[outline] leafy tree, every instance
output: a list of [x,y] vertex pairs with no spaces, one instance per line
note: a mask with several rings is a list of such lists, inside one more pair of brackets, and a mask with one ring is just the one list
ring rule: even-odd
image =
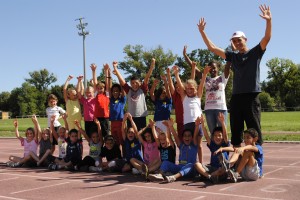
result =
[[17,99],[18,99],[18,104],[20,107],[20,114],[21,116],[25,115],[40,114],[40,113],[44,106],[39,104],[38,105],[40,95],[39,92],[36,87],[32,86],[26,82],[22,84],[22,87]]
[[291,60],[287,59],[278,58],[274,58],[270,60],[266,64],[269,69],[267,78],[268,80],[263,83],[263,89],[278,100],[278,106],[282,106],[293,107],[300,105],[300,90],[299,86],[300,82],[300,72],[299,65],[294,64]]
[[266,111],[272,111],[274,110],[275,102],[274,98],[271,97],[269,93],[263,91],[263,93],[262,91],[259,95],[260,102],[261,104],[261,108]]
[[20,107],[18,102],[18,97],[21,92],[22,88],[14,88],[11,92],[11,94],[9,98],[9,111],[11,112],[11,116],[13,117],[20,116]]
[[9,101],[10,93],[8,92],[4,92],[0,93],[0,110],[3,111],[9,111]]
[[51,73],[46,69],[41,69],[43,70],[37,71],[29,72],[30,78],[26,78],[25,81],[32,85],[34,85],[37,89],[39,91],[43,92],[47,91],[49,85],[57,81],[57,78],[53,75],[55,74]]

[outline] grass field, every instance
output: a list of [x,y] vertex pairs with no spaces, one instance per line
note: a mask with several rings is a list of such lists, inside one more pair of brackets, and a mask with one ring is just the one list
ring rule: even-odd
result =
[[[280,141],[284,140],[293,141],[300,141],[300,112],[263,112],[261,122],[264,140]],[[13,120],[15,119],[9,119],[7,120],[0,120],[0,137],[15,137],[14,133]],[[33,126],[30,118],[19,118],[19,130],[22,135],[26,128]],[[38,118],[39,122],[42,128],[47,126],[47,118]],[[228,132],[230,132],[229,122],[228,124]],[[153,115],[149,115],[148,118],[153,118]]]

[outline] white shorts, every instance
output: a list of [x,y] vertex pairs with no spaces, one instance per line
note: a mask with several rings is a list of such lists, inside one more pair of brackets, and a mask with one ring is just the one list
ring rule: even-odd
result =
[[260,176],[260,168],[258,167],[257,160],[255,164],[255,165],[251,167],[251,166],[246,165],[240,174],[242,178],[248,181],[256,181]]
[[161,131],[164,131],[162,132],[167,133],[167,128],[162,122],[164,121],[157,121],[155,122],[156,128],[157,126],[160,130],[161,128]]

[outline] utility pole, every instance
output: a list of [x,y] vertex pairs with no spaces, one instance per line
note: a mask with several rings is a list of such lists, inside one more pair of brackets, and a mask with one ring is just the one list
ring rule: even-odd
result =
[[84,79],[84,86],[86,90],[87,87],[86,70],[85,53],[85,41],[86,35],[87,35],[91,34],[87,31],[85,29],[88,24],[89,23],[83,23],[83,19],[85,18],[82,17],[77,19],[74,21],[79,21],[79,24],[76,26],[79,30],[78,34],[83,37],[83,63]]

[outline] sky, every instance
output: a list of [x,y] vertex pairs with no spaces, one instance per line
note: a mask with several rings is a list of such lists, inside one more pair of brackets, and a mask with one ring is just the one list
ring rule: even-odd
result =
[[[165,51],[170,50],[181,57],[184,44],[188,46],[188,53],[195,49],[207,49],[196,26],[200,18],[204,17],[206,21],[206,32],[210,39],[219,47],[226,48],[229,44],[229,40],[233,32],[239,30],[243,31],[248,39],[247,46],[251,48],[259,43],[265,32],[265,20],[260,17],[259,4],[265,4],[270,5],[272,16],[272,37],[261,63],[261,81],[265,80],[267,76],[266,62],[275,57],[293,60],[296,64],[300,64],[300,39],[299,35],[300,1],[288,0],[283,1],[233,0],[224,1],[220,0],[147,0],[53,0],[49,1],[43,0],[13,0],[1,1],[0,14],[1,29],[0,34],[1,41],[0,50],[0,93],[5,91],[9,92],[15,88],[20,87],[25,82],[25,78],[29,78],[29,72],[38,71],[45,68],[59,79],[51,85],[62,85],[69,75],[78,76],[83,74],[83,67],[82,38],[78,34],[76,18],[85,17],[84,22],[88,23],[87,30],[92,33],[86,37],[86,72],[87,79],[91,79],[90,63],[96,63],[99,69],[105,63],[111,64],[113,60],[122,61],[125,56],[123,49],[127,44],[134,45],[143,45],[145,49],[152,49],[161,44]],[[76,84],[76,78],[69,83]]]

